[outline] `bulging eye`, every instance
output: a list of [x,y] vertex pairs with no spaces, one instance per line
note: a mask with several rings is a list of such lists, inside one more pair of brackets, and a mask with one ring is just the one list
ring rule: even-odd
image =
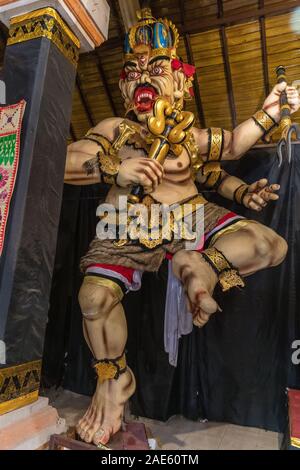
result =
[[155,66],[152,70],[150,74],[153,76],[158,76],[162,74],[163,72],[163,68],[159,66]]
[[131,71],[127,73],[127,79],[130,80],[136,80],[140,77],[140,73],[136,71]]

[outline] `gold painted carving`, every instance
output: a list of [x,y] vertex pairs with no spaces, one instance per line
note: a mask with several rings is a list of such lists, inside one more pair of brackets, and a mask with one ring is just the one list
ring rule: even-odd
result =
[[[152,15],[150,8],[145,8],[137,11],[138,23],[131,27],[129,33],[129,43],[132,50],[135,50],[136,46],[136,32],[141,26],[145,26],[153,24],[157,22],[164,24],[167,29],[172,32],[173,37],[173,41],[172,45],[168,48],[158,47],[160,48],[150,48],[146,47],[149,51],[151,57],[158,55],[166,55],[172,58],[177,57],[176,52],[179,42],[179,34],[177,29],[175,25],[169,20],[165,18],[160,18],[156,20]],[[128,60],[131,54],[126,54],[126,59]]]
[[225,292],[229,290],[234,287],[244,287],[245,285],[244,281],[243,280],[236,269],[229,269],[229,270],[225,270],[220,274],[219,278],[219,282],[221,286],[223,292]]
[[38,392],[40,384],[41,368],[41,360],[37,360],[20,365],[2,368],[0,370],[0,414],[19,408],[19,407],[32,402],[38,397]]
[[234,194],[234,198],[235,202],[239,204],[243,204],[243,200],[246,194],[248,193],[249,185],[245,183],[245,184],[240,185],[235,191]]
[[263,110],[258,110],[253,116],[254,121],[263,129],[266,134],[274,125],[276,125],[275,121]]
[[[202,195],[198,194],[198,195],[185,202],[174,208],[170,207],[169,217],[166,217],[167,220],[163,220],[162,213],[159,217],[159,221],[154,220],[157,225],[154,225],[151,215],[151,209],[152,205],[158,203],[152,197],[151,195],[147,195],[139,202],[148,209],[148,216],[146,220],[141,217],[139,224],[140,228],[136,232],[134,227],[130,226],[131,218],[129,215],[127,221],[127,238],[121,239],[114,242],[114,246],[121,247],[126,245],[129,240],[136,240],[136,234],[139,243],[149,249],[152,249],[163,244],[164,241],[171,241],[182,226],[181,237],[185,240],[193,240],[195,236],[194,232],[190,232],[189,229],[184,222],[184,217],[192,216],[195,215],[200,205],[204,205],[208,202]],[[170,222],[170,232],[165,224]]]
[[149,118],[147,123],[149,131],[156,136],[160,136],[163,132],[166,126],[166,118],[172,115],[173,109],[171,104],[167,100],[163,99],[158,99],[155,103],[153,112],[153,116]]
[[222,153],[221,155],[222,150],[223,138],[223,133],[221,128],[210,128],[211,133],[210,144],[208,159],[209,161],[213,160],[217,160],[221,159]]
[[[219,170],[210,172],[208,177],[204,184],[206,188],[211,189],[213,189],[219,180],[222,170],[221,169]],[[205,166],[202,168],[205,169]]]
[[112,143],[112,151],[118,152],[125,144],[129,139],[132,136],[136,133],[140,133],[140,127],[132,123],[129,123],[126,119],[119,124],[119,135],[116,140]]
[[232,266],[230,262],[226,258],[219,250],[214,247],[212,247],[205,250],[202,254],[205,260],[210,264],[213,269],[218,275],[220,285],[223,291],[227,291],[233,287],[244,287],[245,285],[243,280],[239,274],[238,270]]
[[2,403],[0,403],[0,415],[4,414],[35,402],[38,398],[38,395],[39,391],[37,390],[30,393]]
[[26,14],[18,16],[12,19],[10,23],[9,36],[7,43],[8,46],[34,39],[45,37],[52,41],[67,59],[68,59],[76,68],[79,56],[80,42],[65,23],[57,12],[52,8],[48,7]]
[[187,134],[187,130],[188,130],[193,126],[194,122],[194,117],[193,113],[185,111],[183,111],[176,117],[176,121],[179,123],[170,131],[168,138],[169,142],[172,144],[182,144],[186,138]]
[[211,172],[216,172],[220,173],[222,171],[221,164],[220,162],[212,161],[211,162],[207,162],[203,164],[203,168],[202,171],[203,175],[207,175]]
[[[138,132],[140,132],[140,128],[136,125],[125,120],[120,123],[119,128],[119,135],[112,143],[107,139],[103,136],[98,136],[97,142],[100,144],[101,148],[98,153],[98,160],[100,169],[102,176],[104,182],[108,184],[115,184],[118,173],[120,168],[121,160],[118,155],[119,150]],[[86,135],[89,137],[94,139],[94,135],[92,130]]]
[[200,150],[198,145],[197,145],[192,131],[187,132],[187,137],[183,145],[186,150],[187,151],[190,158],[191,164],[191,168],[192,176],[195,180],[195,178],[198,172],[202,167],[204,163],[204,162],[200,154]]
[[120,358],[114,359],[107,359],[101,360],[95,364],[94,368],[95,366],[100,383],[110,379],[118,379],[121,373],[125,371],[127,367],[125,353]]

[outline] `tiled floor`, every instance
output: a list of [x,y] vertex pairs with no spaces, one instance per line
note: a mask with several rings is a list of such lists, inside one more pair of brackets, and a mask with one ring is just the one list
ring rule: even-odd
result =
[[[156,439],[160,448],[168,450],[179,450],[183,449],[196,450],[278,450],[279,446],[279,435],[276,433],[255,428],[244,427],[225,423],[204,422],[193,422],[179,416],[174,416],[165,423],[157,421],[141,418],[140,419],[146,426],[151,435]],[[48,394],[51,404],[57,408],[59,413],[60,417],[65,418],[69,426],[74,426],[89,404],[90,398],[63,390],[57,390]]]

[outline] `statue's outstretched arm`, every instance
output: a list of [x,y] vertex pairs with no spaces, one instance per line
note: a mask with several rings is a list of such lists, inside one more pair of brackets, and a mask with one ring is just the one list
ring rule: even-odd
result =
[[105,182],[103,183],[114,184],[114,173],[117,173],[119,160],[115,152],[111,151],[112,143],[116,137],[116,131],[122,119],[116,118],[111,118],[101,122],[93,128],[89,130],[87,134],[81,139],[73,143],[68,146],[64,179],[65,183],[76,185],[85,185]]
[[[227,130],[219,129],[223,136],[221,153],[219,160],[236,160],[241,158],[252,146],[256,144],[258,140],[262,139],[268,142],[273,132],[277,129],[280,118],[280,106],[279,99],[282,91],[286,90],[288,101],[291,108],[291,113],[298,111],[300,107],[300,100],[298,91],[295,87],[289,86],[284,82],[274,86],[272,91],[263,104],[262,109],[256,112],[253,116],[236,127],[232,132]],[[211,140],[211,129],[195,129],[193,131],[196,142],[200,149],[201,155],[204,160],[209,159]]]

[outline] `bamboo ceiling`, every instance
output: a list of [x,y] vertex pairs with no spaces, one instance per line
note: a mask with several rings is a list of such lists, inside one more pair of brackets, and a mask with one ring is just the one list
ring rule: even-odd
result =
[[[195,64],[198,78],[194,80],[195,99],[186,106],[195,113],[199,126],[219,126],[230,130],[238,124],[249,117],[259,108],[275,81],[275,68],[279,65],[286,65],[289,82],[300,78],[300,0],[152,0],[150,3],[154,17],[167,17],[175,23],[180,33],[179,54],[183,60]],[[120,13],[117,0],[109,0],[111,11],[108,40],[92,53],[81,55],[74,94],[72,120],[70,128],[70,141],[80,139],[88,129],[107,117],[124,115],[124,109],[118,86],[119,77],[122,66],[122,45],[125,32]],[[300,112],[293,118],[300,123]]]

